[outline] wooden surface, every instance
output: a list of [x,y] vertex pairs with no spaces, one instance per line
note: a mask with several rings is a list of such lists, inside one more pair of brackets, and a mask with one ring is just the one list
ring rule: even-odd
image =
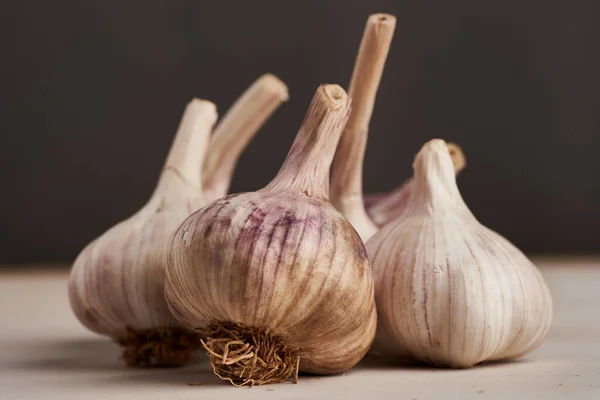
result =
[[[326,377],[302,376],[298,385],[289,383],[251,388],[234,388],[215,378],[202,356],[197,364],[181,369],[127,369],[119,362],[119,348],[109,340],[89,332],[78,323],[71,311],[66,294],[67,269],[40,270],[35,268],[0,271],[0,399],[103,399],[221,399],[345,399],[495,399],[600,399],[600,261],[546,259],[537,261],[549,284],[555,303],[555,321],[546,342],[541,348],[521,360],[480,366],[469,370],[449,370],[426,368],[387,366],[369,358],[343,375]],[[205,382],[200,386],[188,386],[193,382]]]

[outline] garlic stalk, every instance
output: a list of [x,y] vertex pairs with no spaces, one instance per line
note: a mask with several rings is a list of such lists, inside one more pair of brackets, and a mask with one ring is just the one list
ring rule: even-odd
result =
[[365,243],[378,229],[366,214],[363,202],[362,172],[370,119],[373,111],[377,91],[381,78],[395,28],[396,20],[394,16],[386,14],[373,14],[368,19],[360,46],[350,84],[349,95],[352,100],[352,111],[338,147],[332,167],[331,186],[331,203],[351,222]]
[[346,93],[338,85],[324,85],[317,90],[300,130],[280,171],[270,184],[257,192],[236,194],[219,199],[187,218],[173,236],[167,262],[165,296],[173,314],[184,326],[209,335],[204,345],[210,357],[213,371],[221,378],[239,386],[280,382],[292,377],[297,378],[298,371],[327,374],[345,371],[357,363],[367,351],[375,334],[376,321],[371,270],[363,243],[348,221],[328,202],[329,170],[338,140],[347,118],[349,103]]
[[211,130],[217,118],[216,107],[209,101],[194,99],[187,106],[156,188],[150,200],[141,210],[128,219],[116,225],[88,245],[78,256],[73,266],[69,280],[69,295],[72,308],[81,323],[94,332],[111,337],[124,346],[123,359],[129,365],[151,366],[158,365],[179,365],[188,361],[194,349],[199,347],[197,335],[184,329],[170,313],[164,298],[164,251],[171,235],[180,223],[192,212],[205,204],[201,186],[201,169]]
[[265,74],[246,90],[219,122],[212,137],[209,150],[204,165],[204,173],[203,188],[207,203],[227,195],[232,175],[240,155],[250,140],[282,102],[288,100],[288,93],[287,86],[280,80],[272,74]]
[[[370,195],[365,196],[365,205],[367,213],[375,225],[381,227],[390,222],[400,217],[405,210],[407,204],[414,186],[414,179],[410,178],[397,188],[390,193]],[[462,149],[457,145],[452,142],[447,144],[454,166],[456,175],[466,166],[466,161]]]
[[376,298],[378,317],[376,348],[386,355],[399,358],[409,357],[435,365],[463,368],[485,361],[519,357],[532,351],[541,344],[549,329],[552,317],[552,302],[549,291],[541,274],[525,255],[503,237],[480,224],[466,206],[456,185],[455,170],[445,142],[437,139],[426,143],[416,157],[414,164],[414,186],[405,211],[402,216],[379,230],[367,244],[376,282]]

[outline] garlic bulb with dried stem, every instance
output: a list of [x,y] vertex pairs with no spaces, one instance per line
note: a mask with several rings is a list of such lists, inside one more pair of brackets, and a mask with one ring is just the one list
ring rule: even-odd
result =
[[338,146],[332,167],[331,184],[331,203],[352,223],[365,243],[378,229],[372,222],[366,213],[363,202],[362,172],[370,119],[373,111],[377,91],[381,78],[395,28],[396,20],[394,16],[386,14],[373,14],[368,19],[355,63],[349,89],[349,95],[352,100],[352,110],[347,124]]
[[72,307],[79,320],[92,331],[112,337],[124,346],[123,359],[129,365],[151,366],[158,365],[179,365],[188,361],[198,342],[197,335],[184,329],[171,315],[164,299],[164,251],[172,233],[187,216],[205,204],[200,185],[202,163],[212,127],[217,118],[215,105],[207,101],[195,99],[188,104],[157,186],[149,202],[136,214],[113,227],[88,245],[78,256],[71,271],[69,282],[69,294]]
[[[365,206],[368,214],[372,221],[376,226],[381,227],[390,222],[400,217],[406,208],[412,191],[414,186],[414,179],[410,178],[397,188],[390,193],[370,195],[365,196]],[[466,162],[464,154],[461,148],[457,144],[449,143],[447,145],[454,165],[455,173],[458,174],[466,166]]]
[[[264,75],[252,85],[226,116],[212,138],[208,173],[201,172],[212,129],[217,117],[215,106],[211,102],[195,99],[187,106],[157,186],[149,202],[135,215],[113,227],[86,247],[75,261],[69,280],[69,294],[72,307],[80,321],[91,330],[111,337],[124,346],[123,359],[130,366],[169,366],[183,364],[189,360],[194,350],[200,347],[199,336],[181,326],[169,311],[164,296],[165,250],[172,234],[185,218],[209,202],[201,186],[202,178],[207,177],[206,182],[219,183],[226,190],[236,161],[243,147],[269,115],[287,96],[287,90],[283,84],[271,75]],[[239,135],[238,139],[234,144],[232,138]],[[213,186],[209,186],[208,194],[212,193]]]
[[464,203],[456,184],[455,171],[446,143],[437,139],[426,143],[416,157],[414,164],[414,187],[405,211],[400,218],[388,224],[376,233],[367,244],[376,282],[376,297],[378,316],[376,347],[379,352],[389,356],[400,358],[410,357],[430,364],[454,367],[469,367],[486,360],[496,360],[521,356],[533,350],[541,344],[549,329],[552,317],[552,302],[549,291],[541,274],[526,256],[507,240],[479,223]]
[[186,326],[209,335],[204,347],[209,353],[214,373],[235,385],[254,385],[279,382],[297,376],[298,371],[328,374],[344,371],[356,364],[368,350],[375,333],[376,321],[371,270],[363,243],[348,221],[328,201],[328,182],[330,165],[349,110],[347,94],[338,85],[324,85],[317,90],[300,130],[280,171],[270,184],[257,192],[236,194],[219,199],[188,217],[173,236],[167,263],[165,294],[173,315]]

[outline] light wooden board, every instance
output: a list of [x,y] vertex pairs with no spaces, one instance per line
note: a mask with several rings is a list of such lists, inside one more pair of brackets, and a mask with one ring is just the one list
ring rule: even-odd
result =
[[[109,340],[89,332],[78,323],[69,306],[66,291],[67,270],[42,271],[34,269],[0,272],[0,399],[80,399],[95,400],[138,399],[142,400],[163,399],[344,399],[476,399],[600,399],[600,261],[555,260],[546,259],[538,262],[550,286],[555,304],[555,320],[547,341],[542,347],[522,360],[481,366],[468,370],[448,370],[428,368],[405,368],[382,365],[374,360],[366,360],[343,375],[325,377],[301,376],[299,385],[289,383],[250,388],[234,388],[213,377],[203,356],[196,365],[177,369],[127,369],[119,362],[119,348]],[[188,386],[192,382],[205,382],[200,386]]]

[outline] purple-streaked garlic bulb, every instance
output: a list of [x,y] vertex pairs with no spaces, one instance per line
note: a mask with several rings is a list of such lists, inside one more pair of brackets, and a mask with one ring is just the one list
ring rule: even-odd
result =
[[324,85],[318,89],[290,151],[277,176],[264,188],[256,192],[235,194],[219,199],[188,217],[174,234],[168,257],[165,294],[172,313],[185,327],[208,335],[204,345],[210,357],[213,370],[219,377],[236,385],[255,385],[279,382],[297,376],[298,371],[326,374],[339,373],[352,367],[363,357],[372,343],[376,326],[372,274],[363,242],[351,225],[328,201],[330,165],[349,111],[349,101],[343,89],[336,85]]

